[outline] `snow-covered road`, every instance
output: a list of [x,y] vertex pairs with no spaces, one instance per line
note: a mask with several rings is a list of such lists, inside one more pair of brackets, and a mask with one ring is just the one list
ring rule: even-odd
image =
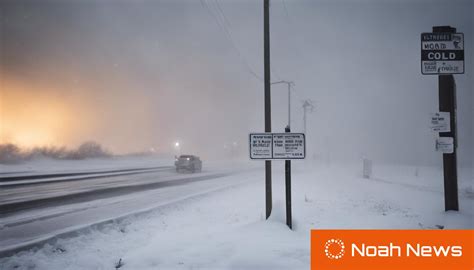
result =
[[164,167],[163,169],[134,175],[123,175],[66,181],[48,182],[42,184],[26,185],[10,187],[5,186],[0,189],[0,225],[0,253],[4,254],[8,251],[17,250],[46,240],[61,234],[70,233],[94,224],[98,224],[139,212],[143,212],[161,205],[239,183],[239,181],[231,180],[222,180],[222,177],[237,172],[224,169],[193,174],[177,174],[172,167]]
[[[95,174],[77,177],[75,176],[29,180],[31,183],[23,183],[28,180],[17,181],[2,183],[0,191],[0,210],[2,206],[9,206],[11,211],[16,211],[13,205],[23,202],[29,202],[60,197],[69,196],[76,194],[82,194],[93,191],[106,189],[123,186],[138,185],[156,181],[157,177],[162,178],[174,175],[172,167],[168,166],[160,169],[123,173],[117,174],[113,173],[99,174]],[[2,214],[8,209],[3,209]]]
[[[100,191],[101,194],[111,190],[116,190],[119,188],[129,187],[121,190],[131,190],[131,188],[165,181],[186,178],[190,176],[186,175],[177,175],[171,167],[149,172],[140,172],[133,175],[128,174],[126,175],[99,175],[96,177],[84,179],[70,179],[66,181],[54,181],[42,183],[27,185],[2,186],[0,190],[0,209],[5,211],[10,210],[18,210],[15,205],[25,202],[31,202],[44,203],[43,199],[49,202],[52,198],[67,197],[73,197],[73,195],[82,195],[93,192]],[[2,209],[2,206],[8,206],[9,208]]]
[[147,172],[151,171],[167,169],[172,168],[172,166],[157,166],[159,167],[140,168],[120,169],[116,170],[96,171],[87,171],[60,173],[39,173],[34,174],[30,173],[0,173],[0,186],[4,187],[8,187],[25,185],[40,184],[52,182],[63,182],[73,180],[80,180],[87,179],[96,178],[100,176],[110,176],[119,175],[136,174],[140,172]]

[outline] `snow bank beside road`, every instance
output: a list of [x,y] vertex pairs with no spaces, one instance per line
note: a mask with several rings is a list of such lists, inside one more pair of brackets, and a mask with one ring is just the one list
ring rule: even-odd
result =
[[[417,229],[432,228],[441,225],[447,229],[458,228],[473,228],[473,198],[461,192],[460,201],[461,211],[445,213],[442,189],[442,172],[437,169],[423,168],[417,175],[404,172],[414,171],[405,167],[394,167],[381,170],[374,169],[374,179],[362,179],[357,167],[345,166],[320,167],[294,163],[293,178],[293,197],[294,231],[289,231],[284,223],[284,175],[278,168],[283,167],[283,163],[275,162],[274,185],[274,209],[270,220],[264,221],[264,185],[263,170],[230,176],[252,180],[244,184],[161,207],[151,213],[97,229],[73,238],[59,240],[36,251],[23,252],[9,258],[0,259],[0,264],[8,269],[18,266],[23,269],[33,265],[36,269],[111,269],[121,260],[122,269],[309,269],[309,238],[311,229],[334,228]],[[468,178],[459,181],[466,182],[472,181]]]

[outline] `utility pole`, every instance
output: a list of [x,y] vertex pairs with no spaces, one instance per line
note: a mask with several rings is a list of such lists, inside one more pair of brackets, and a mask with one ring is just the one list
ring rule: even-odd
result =
[[[444,180],[445,210],[452,210],[459,211],[458,196],[457,169],[457,156],[456,117],[456,87],[454,77],[453,75],[438,75],[439,93],[439,110],[442,112],[450,112],[450,132],[440,132],[439,137],[453,137],[453,153],[444,153],[443,156]],[[433,28],[433,33],[456,33],[456,28],[448,26],[438,26]]]
[[[270,33],[269,10],[269,0],[264,0],[264,102],[265,124],[265,132],[271,132],[271,83],[270,72]],[[265,183],[266,205],[266,220],[270,217],[272,209],[272,171],[271,160],[265,160]]]
[[304,122],[303,133],[307,134],[306,133],[306,121],[307,117],[306,114],[308,109],[312,112],[314,108],[314,105],[313,105],[311,100],[304,100],[302,105],[304,110],[303,121]]

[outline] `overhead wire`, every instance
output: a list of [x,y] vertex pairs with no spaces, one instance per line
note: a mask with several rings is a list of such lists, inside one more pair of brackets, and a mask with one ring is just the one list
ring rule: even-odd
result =
[[200,0],[201,4],[209,13],[214,19],[216,23],[221,30],[233,49],[234,49],[237,55],[241,61],[246,71],[260,82],[264,83],[263,82],[263,78],[256,73],[250,65],[236,44],[232,36],[231,29],[231,24],[224,12],[222,8],[217,0],[215,0],[215,6],[213,6],[214,12],[210,4],[204,0]]
[[[290,19],[290,14],[287,7],[286,2],[285,0],[281,0],[282,5],[286,20],[287,23],[290,28],[294,28],[293,22],[291,18]],[[297,42],[293,42],[291,43],[295,46],[296,52],[296,54],[301,57],[300,52],[301,51],[303,51]],[[297,98],[298,99],[302,102],[304,102],[304,99],[302,99],[299,97],[297,87],[293,86],[294,92]],[[292,31],[291,31],[289,32],[296,33]]]

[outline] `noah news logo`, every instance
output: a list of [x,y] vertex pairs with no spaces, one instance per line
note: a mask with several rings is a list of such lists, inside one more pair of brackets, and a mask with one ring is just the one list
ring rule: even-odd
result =
[[324,250],[326,257],[337,260],[342,258],[344,256],[345,250],[345,246],[343,241],[339,239],[330,239],[325,243]]
[[340,230],[322,229],[320,230],[311,230],[311,270],[340,270],[353,269],[376,270],[382,269],[387,270],[413,269],[420,270],[444,270],[448,269],[465,270],[474,270],[474,262],[472,255],[474,251],[474,230],[356,230],[344,229]]
[[[419,243],[407,243],[404,245],[396,245],[391,242],[387,245],[369,245],[365,243],[350,243],[350,252],[347,256],[354,257],[368,257],[366,258],[375,257],[388,258],[399,257],[427,257],[431,258],[436,257],[459,257],[463,256],[463,248],[459,245],[426,245]],[[327,258],[333,260],[339,260],[345,255],[345,243],[340,239],[333,238],[326,241],[324,248],[324,252]]]

